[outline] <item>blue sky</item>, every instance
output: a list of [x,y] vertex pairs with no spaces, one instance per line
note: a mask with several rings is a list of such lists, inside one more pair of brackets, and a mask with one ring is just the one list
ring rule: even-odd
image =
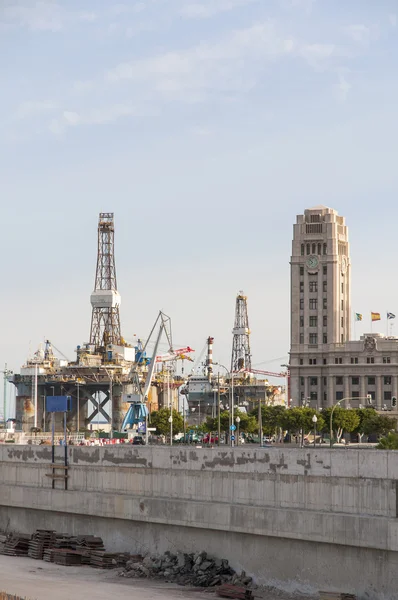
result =
[[248,296],[254,363],[276,371],[289,349],[289,259],[294,216],[317,203],[331,206],[346,216],[350,229],[353,276],[353,309],[366,315],[356,334],[369,328],[366,316],[371,310],[398,312],[396,265],[398,97],[397,70],[398,9],[395,1],[347,0],[145,0],[138,2],[1,0],[0,7],[0,165],[2,274],[0,360],[15,370],[46,336],[71,359],[76,345],[88,340],[91,311],[89,301],[94,279],[98,212],[114,211],[116,224],[116,252],[123,330],[126,339],[147,334],[160,308],[172,317],[175,341],[200,350],[209,334],[215,336],[214,357],[229,365],[236,292],[242,289]]

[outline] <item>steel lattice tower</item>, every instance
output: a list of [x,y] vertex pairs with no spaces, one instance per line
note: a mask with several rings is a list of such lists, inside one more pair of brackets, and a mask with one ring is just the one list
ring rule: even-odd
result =
[[117,289],[114,249],[114,217],[113,213],[100,213],[98,227],[98,243],[97,262],[95,282],[95,289],[91,295],[92,315],[90,337],[90,344],[94,345],[96,349],[104,348],[109,344],[122,345],[119,309],[121,299]]
[[235,321],[235,325],[233,331],[233,340],[231,364],[231,372],[236,372],[243,369],[251,371],[250,334],[247,306],[247,298],[241,290],[237,296],[236,300]]

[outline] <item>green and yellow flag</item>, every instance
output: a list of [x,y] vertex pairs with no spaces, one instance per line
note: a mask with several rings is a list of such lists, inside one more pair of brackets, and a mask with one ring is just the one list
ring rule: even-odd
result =
[[363,319],[363,315],[359,313],[355,313],[355,320],[358,321],[362,321]]

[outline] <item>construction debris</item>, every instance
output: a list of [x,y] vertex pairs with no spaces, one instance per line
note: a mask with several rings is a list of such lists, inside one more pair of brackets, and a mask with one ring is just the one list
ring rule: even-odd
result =
[[25,534],[12,534],[7,537],[4,546],[0,553],[4,555],[13,556],[28,556],[29,542],[32,536]]
[[33,535],[29,543],[28,552],[28,556],[34,559],[42,560],[43,558],[44,551],[52,546],[54,539],[55,532],[51,530],[37,530]]
[[230,584],[222,584],[217,590],[217,595],[221,597],[230,598],[240,600],[252,600],[253,596],[252,591],[244,587],[239,586]]
[[150,555],[139,561],[131,560],[127,562],[126,567],[121,576],[132,578],[150,578],[161,579],[181,585],[190,585],[198,587],[214,587],[229,583],[233,585],[241,586],[245,588],[253,587],[252,578],[247,576],[243,570],[239,577],[229,565],[228,560],[211,558],[205,551],[188,554],[181,553],[173,554],[169,551],[162,555]]

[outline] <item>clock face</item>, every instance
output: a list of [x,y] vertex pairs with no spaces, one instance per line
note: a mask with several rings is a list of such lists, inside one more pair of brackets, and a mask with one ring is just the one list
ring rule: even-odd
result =
[[314,269],[317,268],[319,262],[317,256],[309,256],[306,262],[308,268]]
[[342,259],[341,266],[342,271],[344,274],[347,270],[347,260],[344,256]]

